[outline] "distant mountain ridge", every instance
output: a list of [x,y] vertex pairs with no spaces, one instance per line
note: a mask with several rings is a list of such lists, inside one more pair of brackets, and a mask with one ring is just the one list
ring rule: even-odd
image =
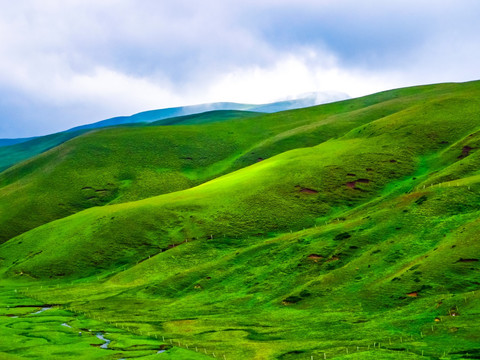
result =
[[196,124],[223,121],[235,118],[243,118],[256,116],[266,113],[271,113],[308,107],[323,103],[332,102],[336,100],[348,98],[347,94],[337,93],[308,93],[298,99],[288,100],[259,105],[228,102],[221,102],[206,104],[160,109],[141,112],[130,116],[121,116],[75,127],[68,130],[43,136],[25,138],[5,139],[0,139],[0,172],[18,163],[59,145],[77,136],[92,130],[118,126],[132,126],[147,125],[151,126]]
[[176,107],[153,110],[146,111],[134,114],[130,116],[119,116],[93,123],[79,126],[72,128],[66,131],[74,131],[84,129],[92,129],[119,125],[141,123],[147,123],[161,120],[179,116],[190,115],[204,112],[212,110],[249,110],[252,105],[232,103],[226,103],[218,103],[197,105],[181,107]]
[[[301,98],[291,100],[287,100],[264,104],[247,104],[231,102],[220,102],[159,109],[141,112],[128,116],[118,116],[92,123],[73,127],[63,132],[75,132],[79,130],[86,130],[114,126],[130,124],[158,122],[157,125],[161,125],[160,121],[166,119],[175,117],[191,115],[218,110],[231,110],[270,113],[307,107],[325,103],[348,99],[348,95],[344,93],[313,93],[304,94]],[[9,146],[22,143],[37,138],[35,137],[30,137],[26,138],[16,138],[12,139],[8,138],[0,139],[0,147]]]
[[128,116],[119,116],[93,123],[79,126],[72,128],[66,131],[73,131],[87,129],[92,129],[127,124],[157,122],[168,118],[191,115],[210,111],[221,110],[232,110],[271,113],[317,105],[322,103],[340,100],[348,98],[348,95],[341,93],[324,94],[322,93],[310,93],[299,99],[281,101],[265,104],[247,104],[231,102],[220,102],[169,108],[145,111]]
[[29,138],[16,138],[12,139],[8,138],[4,139],[0,139],[0,147],[13,145],[18,144],[34,139],[36,137],[31,137]]

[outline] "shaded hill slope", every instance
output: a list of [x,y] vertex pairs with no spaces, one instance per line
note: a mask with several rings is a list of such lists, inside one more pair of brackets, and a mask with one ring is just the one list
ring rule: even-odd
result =
[[[213,111],[245,111],[271,113],[317,105],[317,94],[314,93],[302,98],[293,100],[281,101],[265,104],[246,104],[230,102],[220,102],[169,108],[152,110],[142,112],[129,116],[124,116],[116,117],[72,128],[68,131],[73,131],[85,129],[96,129],[106,127],[129,124],[148,123],[155,121],[159,124],[164,120],[174,117],[178,117]],[[349,98],[344,94],[338,94],[318,94],[323,99],[329,101],[334,101],[340,99]]]
[[32,138],[20,138],[12,139],[6,138],[8,139],[0,139],[0,147],[13,145],[27,141],[34,139]]
[[[72,129],[68,131],[33,138],[15,139],[0,139],[0,172],[16,164],[29,159],[59,145],[84,133],[95,130],[95,127],[91,128],[86,127],[81,129]],[[194,114],[179,118],[165,119],[153,124],[158,125],[170,125],[196,123],[206,123],[216,121],[223,121],[236,118],[243,118],[257,116],[259,113],[248,111],[220,110],[218,111],[213,111],[201,114]],[[145,123],[131,123],[127,121],[124,123],[110,124],[110,126],[141,126]]]
[[[478,104],[468,98],[455,95],[436,99],[430,103],[412,107],[366,123],[359,122],[342,136],[336,139],[332,138],[316,146],[287,151],[256,164],[187,190],[120,205],[95,208],[33,230],[7,244],[6,248],[20,242],[20,253],[37,246],[43,253],[22,264],[22,272],[34,275],[43,268],[39,262],[44,259],[45,274],[55,272],[47,253],[54,250],[58,256],[68,256],[70,249],[78,241],[77,257],[83,271],[88,271],[88,253],[99,245],[98,253],[116,251],[117,255],[110,254],[111,266],[132,257],[131,248],[144,251],[150,247],[152,252],[189,238],[204,239],[210,236],[243,236],[256,233],[282,232],[291,229],[311,226],[324,218],[354,208],[367,201],[372,201],[396,182],[408,176],[412,177],[410,189],[432,183],[476,178],[478,153],[472,150],[465,156],[465,148],[475,149],[479,140],[480,115],[476,110]],[[110,164],[122,163],[121,153],[111,151],[111,146],[95,148],[95,144],[105,144],[109,136],[113,136],[117,145],[117,132],[147,131],[151,135],[150,129],[119,129],[112,131],[98,132],[77,140],[77,144],[69,150],[62,148],[58,150],[79,152],[83,159],[93,160],[93,164],[77,162],[76,176],[81,179],[81,170],[98,166],[104,173],[111,174],[117,170],[99,162],[99,156],[85,156],[88,150],[109,151],[109,162],[116,155],[121,157]],[[201,131],[205,140],[204,127],[176,127],[173,141],[184,140],[183,155],[194,153],[201,158],[202,150],[211,155],[213,151],[225,151],[234,139],[218,138],[218,131],[211,131],[210,147],[203,146],[188,149],[187,144],[197,144],[189,136],[198,136],[191,131]],[[187,177],[176,169],[178,150],[169,144],[161,152],[162,160],[171,159],[170,167],[179,174],[174,184]],[[92,186],[80,190],[94,194],[99,192],[106,197],[115,193],[107,188],[99,190]],[[129,148],[130,158],[138,170],[143,150],[136,154]],[[165,143],[171,130],[165,126],[154,129],[162,132],[161,138]],[[38,239],[57,242],[60,238],[68,238],[68,243],[47,245]],[[232,130],[240,122],[220,123]],[[73,268],[66,273],[79,275],[80,268]],[[227,162],[227,168],[235,166],[237,161]],[[79,255],[83,248],[87,252],[84,259]],[[102,258],[102,264],[107,267],[110,262]],[[55,167],[66,173],[61,163]],[[91,263],[92,272],[100,265]],[[191,179],[196,170],[190,169]],[[131,197],[139,197],[138,190]],[[137,226],[130,226],[134,218]],[[226,141],[220,147],[219,139]],[[152,154],[148,163],[154,163]],[[123,165],[121,171],[130,170]],[[73,179],[67,179],[70,187]],[[65,253],[59,250],[65,245]],[[28,268],[28,261],[34,261]],[[151,143],[145,147],[151,149]]]
[[[266,115],[249,119],[232,120],[200,125],[176,127],[114,128],[83,135],[24,163],[16,166],[0,174],[0,194],[4,200],[0,203],[0,233],[3,241],[30,229],[89,207],[136,200],[192,187],[218,176],[295,148],[312,146],[343,136],[353,129],[373,135],[376,131],[387,137],[386,129],[394,127],[395,113],[401,118],[423,118],[427,121],[445,111],[453,112],[458,118],[476,116],[472,106],[463,106],[462,102],[471,102],[472,94],[478,93],[478,83],[462,84],[444,84],[395,90],[356,99],[309,108]],[[422,139],[427,143],[422,146],[431,147],[431,139]],[[425,109],[429,106],[433,109],[424,117]],[[406,123],[402,129],[414,126]],[[377,128],[381,123],[385,128]]]
[[10,145],[0,147],[0,172],[14,165],[44,152],[61,144],[66,141],[82,134],[85,131],[75,131],[77,132],[63,133],[59,133],[26,140]]
[[[218,116],[218,120],[224,120],[230,118],[236,118],[247,117],[246,114],[250,112],[253,117],[253,112],[270,113],[310,106],[317,104],[317,95],[319,95],[325,101],[333,101],[349,97],[344,94],[311,94],[310,96],[294,100],[274,102],[274,103],[256,105],[225,102],[161,109],[153,110],[142,112],[129,116],[121,116],[108,119],[89,124],[78,126],[63,132],[43,136],[28,138],[6,139],[0,139],[0,147],[5,147],[23,143],[28,143],[21,147],[15,147],[3,150],[0,155],[0,171],[1,171],[19,162],[34,156],[60,144],[65,141],[89,130],[115,126],[136,125],[146,123],[158,122],[156,125],[172,125],[178,123],[179,119],[170,121],[169,118],[175,117],[192,116],[206,112],[208,113],[218,111],[223,112],[223,116]],[[208,116],[204,116],[202,120],[198,119],[192,123],[199,123],[215,121]],[[182,123],[190,123],[186,120],[194,118],[186,118],[182,120]],[[29,140],[35,140],[32,144]]]
[[216,110],[197,114],[174,117],[158,121],[155,121],[148,124],[149,126],[168,125],[183,125],[204,124],[213,122],[229,120],[234,119],[238,119],[255,117],[261,115],[262,113],[250,111],[222,110]]
[[[480,252],[479,234],[480,152],[479,82],[404,89],[322,107],[215,124],[174,128],[192,143],[226,127],[246,141],[236,146],[249,150],[221,154],[227,160],[200,164],[184,173],[205,183],[159,196],[88,209],[27,231],[0,246],[1,274],[20,283],[54,284],[48,291],[36,288],[31,295],[119,322],[126,322],[138,331],[157,333],[195,346],[220,349],[231,358],[292,360],[326,356],[351,358],[344,349],[362,351],[363,358],[386,359],[440,358],[447,356],[460,359],[476,353],[480,339],[478,335]],[[80,137],[70,151],[84,152],[95,144],[104,144],[110,135],[115,141],[105,148],[109,150],[123,132],[144,131],[151,136],[150,129],[114,129]],[[227,130],[210,141],[231,143]],[[55,157],[43,160],[53,168],[54,160],[68,164],[72,159]],[[167,139],[171,128],[161,127],[162,139]],[[383,350],[368,351],[381,341]],[[179,151],[172,150],[172,166]],[[141,160],[129,149],[138,166]],[[202,133],[197,138],[191,137],[194,130]],[[203,147],[188,150],[201,154]],[[106,173],[115,171],[103,164]],[[240,132],[248,125],[251,133]]]
[[247,111],[254,107],[253,105],[241,104],[225,102],[226,103],[216,103],[179,107],[151,110],[139,113],[129,116],[121,116],[112,118],[89,124],[78,126],[67,131],[74,131],[84,129],[96,129],[121,125],[149,123],[156,121],[160,123],[161,121],[169,118],[189,115],[193,115],[209,111],[222,110]]

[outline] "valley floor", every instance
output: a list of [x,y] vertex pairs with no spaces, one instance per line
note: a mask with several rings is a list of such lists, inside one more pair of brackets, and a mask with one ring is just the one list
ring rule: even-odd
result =
[[[213,299],[209,306],[190,304],[186,301],[171,301],[159,300],[141,293],[134,295],[134,287],[111,283],[113,274],[100,279],[77,280],[72,283],[5,285],[0,288],[0,359],[205,359],[209,358],[228,359],[280,359],[285,360],[314,359],[480,359],[480,327],[476,309],[480,301],[480,292],[471,292],[457,295],[447,294],[416,299],[409,305],[396,309],[377,311],[365,309],[353,299],[339,298],[337,303],[328,301],[313,308],[284,302],[280,304],[267,304],[240,311],[234,308],[230,311]],[[246,299],[237,298],[240,303]]]

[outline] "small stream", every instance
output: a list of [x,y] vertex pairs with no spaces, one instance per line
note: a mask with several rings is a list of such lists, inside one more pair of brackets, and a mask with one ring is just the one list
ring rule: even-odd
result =
[[[112,340],[105,337],[109,335],[105,332],[99,331],[94,331],[85,329],[79,329],[71,325],[67,322],[59,323],[58,321],[57,326],[65,327],[76,331],[83,330],[78,333],[81,337],[84,330],[85,330],[85,333],[91,336],[94,336],[103,342],[103,344],[99,345],[99,348],[104,349],[112,350],[110,347]],[[23,307],[34,308],[29,312],[25,313],[22,315],[5,315],[11,318],[21,318],[41,314],[49,310],[54,308],[54,306],[49,304],[45,304],[41,308],[38,306],[24,305],[14,306],[17,307]],[[158,350],[158,348],[154,350],[158,355],[165,352],[168,350],[164,349]]]
[[[102,332],[97,332],[95,335],[97,338],[105,342],[104,344],[100,345],[100,348],[104,349],[108,349],[108,347],[111,342],[111,340],[104,337],[104,333]],[[44,306],[39,310],[35,312],[30,313],[29,315],[35,315],[40,314],[48,310],[52,309],[52,307],[50,306]],[[65,322],[60,325],[65,327],[72,328],[72,326]],[[18,316],[11,316],[11,318],[18,318]]]
[[97,334],[96,332],[96,337],[101,340],[106,342],[100,346],[100,348],[105,349],[107,349],[109,344],[110,344],[111,340],[107,339],[103,336],[104,334],[100,332],[98,332]]
[[36,312],[30,313],[33,315],[39,314],[52,308],[53,307],[43,307],[42,309]]

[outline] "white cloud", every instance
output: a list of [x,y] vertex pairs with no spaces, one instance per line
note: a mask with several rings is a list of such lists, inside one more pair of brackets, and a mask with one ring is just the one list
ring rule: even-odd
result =
[[[41,128],[46,133],[112,116],[128,114],[148,109],[216,101],[232,101],[258,103],[274,101],[313,91],[347,93],[353,97],[391,88],[430,82],[471,80],[480,77],[477,64],[480,53],[480,44],[476,38],[480,28],[476,17],[480,10],[480,3],[474,0],[418,1],[411,0],[387,2],[378,0],[356,1],[270,0],[266,1],[238,0],[196,2],[185,0],[172,2],[148,0],[68,0],[18,0],[14,2],[0,0],[0,88],[3,93],[0,109],[18,122],[18,135],[33,135]],[[0,118],[0,137],[6,136],[1,123]],[[16,130],[11,123],[9,136]]]
[[321,92],[344,93],[348,91],[349,96],[360,96],[401,85],[398,74],[392,72],[381,74],[357,70],[342,69],[331,54],[324,54],[320,56],[311,52],[306,56],[289,54],[268,67],[255,66],[248,68],[240,68],[230,73],[220,75],[212,83],[207,92],[208,99],[218,99],[224,101],[232,99],[248,103],[269,102],[284,98],[294,98],[300,94],[311,92]]

